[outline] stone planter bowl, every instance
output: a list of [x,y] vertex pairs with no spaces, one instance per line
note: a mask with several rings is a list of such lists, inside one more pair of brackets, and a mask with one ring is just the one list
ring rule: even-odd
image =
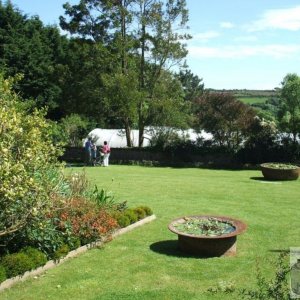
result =
[[218,219],[220,221],[225,221],[230,223],[236,229],[230,233],[217,236],[200,236],[179,232],[174,226],[175,223],[185,223],[185,217],[178,218],[172,221],[168,226],[169,230],[178,235],[178,246],[180,251],[190,254],[202,257],[236,256],[236,249],[237,235],[241,234],[247,229],[247,225],[242,221],[225,216],[199,215],[194,216],[186,216],[189,218],[210,218],[210,217]]
[[294,180],[298,179],[300,172],[300,167],[293,169],[278,169],[270,167],[269,168],[269,163],[265,163],[260,165],[262,173],[265,179],[270,180]]

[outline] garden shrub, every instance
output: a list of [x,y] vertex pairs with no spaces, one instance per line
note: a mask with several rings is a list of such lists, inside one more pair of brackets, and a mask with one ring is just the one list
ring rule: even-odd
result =
[[138,216],[135,211],[135,210],[132,209],[128,209],[124,211],[124,216],[127,216],[130,222],[130,224],[134,223],[138,221]]
[[12,235],[16,232],[25,227],[34,219],[37,214],[43,214],[46,209],[50,207],[51,203],[49,195],[49,180],[43,176],[51,166],[57,164],[57,158],[61,153],[60,149],[52,144],[51,138],[49,134],[50,125],[44,118],[46,111],[29,110],[12,90],[15,79],[7,79],[6,81],[0,73],[0,118],[1,122],[0,139],[0,200],[0,236]]
[[131,223],[129,218],[127,218],[129,217],[123,214],[121,214],[117,219],[118,225],[122,228],[129,226]]
[[63,244],[59,249],[55,251],[53,258],[56,260],[58,260],[63,257],[67,255],[69,253],[70,249],[68,245],[67,244]]
[[4,266],[0,264],[0,283],[6,280],[7,279],[5,267]]
[[56,218],[46,218],[45,219],[43,215],[41,218],[36,220],[36,222],[32,223],[32,226],[28,227],[24,234],[28,244],[38,249],[47,254],[48,258],[53,258],[55,251],[61,247],[64,243],[64,238],[65,238],[64,234],[60,229],[59,231],[56,222],[59,220]]
[[30,257],[24,253],[18,252],[20,253],[15,253],[6,255],[2,258],[1,263],[4,267],[5,268],[7,277],[9,278],[24,274],[27,271],[34,269],[34,263]]
[[147,217],[148,216],[149,216],[153,214],[153,212],[150,207],[146,206],[139,206],[139,208],[143,209]]
[[47,256],[41,251],[32,247],[29,246],[24,248],[19,252],[25,254],[33,261],[34,267],[35,268],[45,265],[47,262]]
[[69,225],[73,235],[80,239],[82,245],[101,239],[104,236],[110,235],[117,227],[117,221],[112,217],[111,217],[107,211],[98,207],[96,203],[87,200],[81,197],[74,197],[68,202],[68,206],[63,207],[59,212],[59,214],[57,217],[60,221],[58,227],[60,231],[65,232]]
[[138,207],[134,209],[134,211],[138,218],[138,220],[140,220],[146,217],[146,213],[143,208],[139,207]]

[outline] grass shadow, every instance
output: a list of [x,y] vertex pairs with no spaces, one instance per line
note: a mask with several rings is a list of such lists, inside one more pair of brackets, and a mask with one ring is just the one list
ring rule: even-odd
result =
[[185,258],[192,258],[203,259],[207,259],[207,257],[203,257],[190,254],[181,252],[178,248],[178,241],[176,240],[166,240],[162,241],[156,242],[150,245],[150,250],[152,250],[152,251],[163,255],[180,257]]
[[253,180],[266,182],[273,183],[277,183],[281,181],[279,180],[274,180],[266,179],[265,177],[261,176],[257,177],[250,177],[251,180]]
[[269,251],[269,252],[276,253],[280,253],[289,254],[290,252],[290,250],[288,249],[272,249],[270,250]]

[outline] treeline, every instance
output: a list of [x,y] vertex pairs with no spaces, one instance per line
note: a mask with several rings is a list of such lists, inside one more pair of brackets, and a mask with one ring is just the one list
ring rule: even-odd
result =
[[[130,131],[133,127],[140,130],[140,145],[143,141],[143,133],[145,126],[163,126],[186,127],[190,125],[191,101],[203,92],[203,81],[184,67],[184,59],[187,53],[184,41],[191,37],[183,32],[187,22],[187,13],[185,1],[180,0],[174,1],[127,1],[102,1],[88,0],[72,6],[68,4],[64,4],[65,16],[60,16],[60,24],[63,29],[69,32],[71,37],[61,34],[57,26],[45,26],[37,16],[29,17],[23,14],[9,2],[5,4],[0,3],[0,68],[6,77],[21,74],[13,87],[31,108],[47,108],[47,118],[64,125],[64,131],[72,135],[72,127],[80,125],[82,137],[93,127],[112,128],[125,128],[128,137],[127,144],[131,146]],[[175,73],[170,70],[176,64],[181,71]]]
[[[24,105],[29,113],[37,109],[47,109],[46,117],[52,121],[52,137],[55,142],[62,142],[75,146],[80,144],[80,139],[95,127],[106,128],[125,128],[128,146],[132,145],[130,133],[132,129],[139,129],[139,146],[143,144],[145,126],[154,126],[161,129],[153,141],[154,146],[164,149],[183,143],[171,128],[193,128],[198,131],[204,130],[212,134],[213,140],[208,142],[199,140],[197,145],[201,147],[222,147],[237,152],[243,148],[259,153],[284,145],[297,145],[300,131],[300,77],[296,74],[289,74],[284,77],[281,89],[264,92],[271,95],[269,101],[264,103],[265,107],[251,107],[237,100],[237,90],[232,92],[205,90],[202,79],[192,73],[185,65],[184,60],[187,54],[185,42],[191,37],[186,33],[188,16],[185,0],[100,0],[85,0],[76,5],[64,4],[65,15],[60,17],[60,27],[69,32],[70,36],[62,35],[56,26],[45,26],[37,16],[28,18],[9,2],[0,5],[0,68],[5,77],[15,77],[14,89],[24,100]],[[177,65],[177,72],[171,71]]]

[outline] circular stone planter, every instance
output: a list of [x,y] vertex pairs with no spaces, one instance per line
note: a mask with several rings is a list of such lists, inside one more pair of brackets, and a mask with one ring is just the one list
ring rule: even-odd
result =
[[187,216],[187,218],[196,218],[203,219],[214,218],[219,221],[228,223],[234,227],[234,231],[229,233],[217,236],[195,235],[189,234],[179,231],[174,226],[174,224],[183,223],[185,222],[185,217],[178,218],[172,221],[168,226],[169,230],[178,235],[178,244],[179,250],[186,253],[204,257],[232,256],[236,255],[236,249],[237,235],[241,234],[246,230],[247,226],[246,224],[239,220],[224,216],[198,215],[194,216]]
[[[284,166],[279,168],[276,168],[273,166],[277,164],[275,163],[265,163],[260,165],[262,173],[265,179],[270,180],[294,180],[298,179],[300,172],[300,167],[290,168],[284,168]],[[284,165],[279,163],[278,163],[278,165]]]

